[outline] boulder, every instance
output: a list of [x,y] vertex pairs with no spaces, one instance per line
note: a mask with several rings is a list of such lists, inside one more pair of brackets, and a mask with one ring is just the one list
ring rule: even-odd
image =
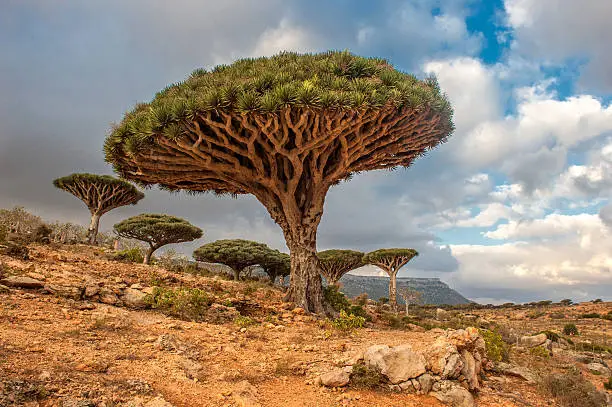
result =
[[103,287],[102,287],[99,292],[99,301],[102,303],[110,305],[115,305],[119,303],[119,299],[117,295],[111,290],[109,288]]
[[462,368],[461,373],[465,378],[468,385],[469,389],[473,391],[479,389],[478,373],[476,361],[473,355],[468,351],[464,349],[461,355],[464,363]]
[[420,392],[423,394],[427,394],[430,392],[435,381],[433,376],[427,373],[425,373],[417,378],[418,381],[420,386]]
[[88,283],[85,287],[84,293],[84,297],[86,298],[90,298],[100,293],[100,287],[98,283]]
[[437,309],[436,310],[436,319],[440,321],[442,321],[449,320],[451,317],[451,313],[443,309],[439,308]]
[[371,366],[376,367],[381,370],[383,369],[384,365],[383,356],[390,352],[390,347],[386,345],[373,345],[368,348],[363,355],[363,359],[366,364]]
[[10,288],[4,285],[0,284],[0,294],[4,293],[8,293],[12,290]]
[[546,334],[542,333],[543,334],[539,334],[530,336],[522,336],[519,341],[520,345],[527,347],[531,347],[530,348],[542,345],[546,342],[547,338]]
[[589,363],[587,366],[588,370],[594,373],[602,375],[608,378],[611,374],[611,370],[607,367],[600,363]]
[[392,348],[382,356],[382,362],[381,373],[388,378],[392,384],[398,384],[407,380],[418,377],[426,372],[426,360],[422,354],[414,352],[409,344],[397,346]]
[[497,364],[497,369],[502,373],[506,375],[514,376],[522,379],[526,381],[530,384],[534,384],[537,382],[537,378],[535,374],[529,369],[525,367],[521,366],[513,365],[506,363],[502,363]]
[[413,380],[409,380],[398,384],[401,390],[402,391],[408,393],[415,393],[417,389],[415,387],[412,381]]
[[471,393],[465,388],[454,382],[444,380],[436,383],[433,388],[434,391],[429,394],[440,401],[452,407],[475,407],[474,399]]
[[131,288],[127,288],[129,289],[124,290],[121,299],[127,307],[136,308],[144,308],[148,305],[145,302],[145,298],[147,295],[141,291]]
[[36,289],[43,288],[44,284],[42,281],[34,279],[30,277],[22,276],[9,276],[0,281],[4,285],[11,287],[31,289]]
[[83,287],[73,286],[68,286],[53,284],[48,284],[44,286],[44,290],[54,295],[66,298],[77,300],[81,299],[83,291]]
[[[442,375],[451,368],[456,368],[456,366],[451,366],[446,370],[447,363],[453,354],[458,356],[458,351],[456,346],[446,341],[445,338],[440,338],[426,350],[425,357],[427,361],[427,367],[433,374]],[[456,358],[454,358],[455,365],[458,361]]]
[[352,366],[348,366],[343,368],[333,370],[320,376],[321,384],[327,387],[341,387],[345,386],[349,383],[350,379],[350,374],[352,371]]

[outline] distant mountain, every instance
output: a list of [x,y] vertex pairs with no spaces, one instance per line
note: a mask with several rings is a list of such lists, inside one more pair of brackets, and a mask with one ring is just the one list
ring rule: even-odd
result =
[[[452,305],[469,303],[470,301],[456,291],[452,289],[438,278],[409,278],[404,277],[396,279],[398,288],[407,286],[423,293],[423,300],[425,304],[447,304]],[[369,298],[376,300],[382,297],[388,297],[388,288],[389,278],[374,276],[367,276],[346,274],[340,280],[341,286],[340,291],[349,297],[355,297],[363,293],[367,293]],[[398,295],[398,302],[403,303],[402,297]]]

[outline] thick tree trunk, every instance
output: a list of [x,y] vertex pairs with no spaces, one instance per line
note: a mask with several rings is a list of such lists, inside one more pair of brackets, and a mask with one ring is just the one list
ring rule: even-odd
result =
[[153,253],[157,248],[158,247],[151,246],[146,252],[144,257],[143,264],[150,264],[150,261]]
[[290,285],[285,300],[293,303],[309,312],[320,314],[326,314],[330,311],[324,301],[320,265],[319,260],[316,254],[316,241],[313,239],[309,242],[302,241],[302,244],[294,244],[290,245],[291,268]]
[[240,270],[232,269],[234,278],[235,281],[239,281],[240,277]]
[[88,231],[88,243],[93,246],[96,242],[98,232],[99,224],[100,219],[101,215],[94,213],[91,218],[90,225]]
[[393,310],[396,311],[397,309],[397,295],[396,278],[397,272],[392,272],[390,273],[389,274],[390,278],[389,285],[389,302]]

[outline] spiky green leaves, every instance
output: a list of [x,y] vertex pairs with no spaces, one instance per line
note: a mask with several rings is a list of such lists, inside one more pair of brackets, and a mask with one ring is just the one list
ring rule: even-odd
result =
[[167,244],[192,241],[201,237],[203,233],[201,229],[193,225],[184,219],[173,216],[162,214],[142,214],[124,220],[114,225],[114,230],[116,234],[122,237],[140,240],[148,243],[153,247],[160,247]]
[[176,136],[179,132],[175,126],[193,119],[197,114],[209,111],[246,114],[253,113],[273,113],[289,106],[299,106],[328,109],[361,109],[378,108],[391,103],[399,108],[406,105],[416,108],[427,106],[443,117],[448,126],[448,135],[452,132],[452,108],[432,77],[422,82],[412,75],[396,71],[386,60],[360,57],[347,52],[330,51],[316,54],[300,54],[287,52],[271,57],[241,59],[230,65],[219,66],[211,71],[196,70],[186,81],[169,86],[157,94],[151,103],[137,105],[114,130],[105,145],[106,157],[111,161],[118,144],[125,146],[127,152],[134,152],[146,145],[153,135],[160,134]]

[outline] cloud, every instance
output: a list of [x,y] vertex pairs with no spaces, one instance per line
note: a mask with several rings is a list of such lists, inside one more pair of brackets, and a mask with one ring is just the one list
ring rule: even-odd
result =
[[596,92],[612,92],[612,75],[610,71],[612,56],[609,51],[609,17],[612,13],[612,3],[608,1],[592,0],[574,1],[552,0],[504,0],[507,22],[514,38],[513,51],[546,64],[563,64],[572,59],[582,59],[587,62],[581,73],[581,83],[586,87]]

